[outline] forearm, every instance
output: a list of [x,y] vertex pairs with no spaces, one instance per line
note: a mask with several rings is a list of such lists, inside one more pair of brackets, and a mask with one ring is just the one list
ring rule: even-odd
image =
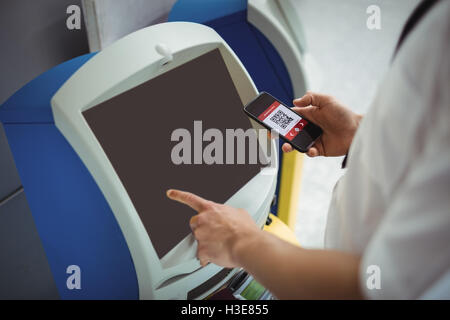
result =
[[326,250],[310,250],[301,248],[288,243],[266,232],[261,231],[253,236],[240,240],[235,249],[235,261],[251,274],[279,299],[358,299],[362,297],[359,287],[358,270],[360,260],[358,256],[336,251]]

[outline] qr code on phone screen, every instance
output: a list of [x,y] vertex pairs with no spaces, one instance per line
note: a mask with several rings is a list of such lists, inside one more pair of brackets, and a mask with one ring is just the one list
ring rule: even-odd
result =
[[281,110],[279,110],[269,119],[273,122],[279,126],[284,129],[294,120],[292,119],[294,118],[290,117]]

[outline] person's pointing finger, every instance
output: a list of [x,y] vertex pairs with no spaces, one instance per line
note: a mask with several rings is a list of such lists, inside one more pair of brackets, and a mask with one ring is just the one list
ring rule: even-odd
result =
[[170,189],[167,192],[167,197],[171,199],[187,205],[198,212],[199,212],[207,208],[210,203],[211,202],[207,200],[202,198],[201,197],[189,192],[182,191],[178,190]]

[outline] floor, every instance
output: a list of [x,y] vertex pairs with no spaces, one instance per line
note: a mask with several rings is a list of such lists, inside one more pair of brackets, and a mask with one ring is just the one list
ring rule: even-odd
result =
[[[315,62],[311,87],[312,90],[334,95],[354,111],[363,114],[367,111],[377,90],[377,86],[388,69],[392,54],[403,25],[407,18],[419,1],[415,0],[399,0],[395,1],[385,0],[347,0],[343,1],[327,0],[292,0],[303,26],[308,49]],[[310,248],[322,248],[327,214],[332,190],[336,182],[346,171],[339,169],[343,158],[309,158],[305,156],[296,228],[295,232],[302,246]],[[376,5],[380,8],[381,30],[369,30],[366,25],[367,18],[371,15],[365,12],[370,5]]]

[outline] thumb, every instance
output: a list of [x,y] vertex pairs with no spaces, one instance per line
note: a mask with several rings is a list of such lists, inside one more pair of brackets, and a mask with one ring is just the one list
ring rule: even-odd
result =
[[314,97],[312,93],[308,92],[302,97],[297,99],[294,99],[293,102],[294,106],[299,107],[305,107],[311,105],[313,105]]
[[298,107],[306,107],[310,105],[312,105],[320,108],[321,106],[325,104],[330,100],[330,96],[324,94],[313,92],[308,91],[303,97],[293,100],[293,104]]
[[317,114],[315,114],[317,107],[313,106],[309,106],[307,107],[293,107],[292,110],[301,116],[308,119],[316,124],[318,124],[318,122],[315,116]]

